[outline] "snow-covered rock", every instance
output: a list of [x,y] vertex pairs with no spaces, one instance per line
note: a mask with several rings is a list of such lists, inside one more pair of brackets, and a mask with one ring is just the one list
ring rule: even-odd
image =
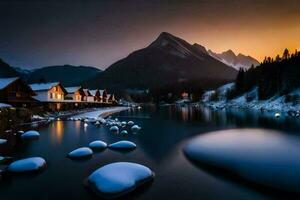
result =
[[119,141],[115,143],[109,145],[108,147],[112,149],[127,150],[134,149],[136,148],[136,144],[130,141],[124,140],[120,141]]
[[32,157],[30,158],[22,159],[14,162],[9,165],[7,169],[10,172],[18,173],[27,172],[31,172],[38,171],[46,167],[46,162],[43,158],[39,157]]
[[93,124],[97,126],[101,124],[99,121],[97,121]]
[[132,132],[136,133],[137,132],[141,129],[141,127],[137,125],[133,125],[131,128]]
[[7,142],[7,140],[5,139],[0,139],[0,145],[8,143]]
[[128,134],[127,130],[122,130],[121,133],[121,135],[125,135],[123,136],[127,135],[128,135]]
[[31,131],[27,131],[21,135],[21,138],[24,139],[35,139],[39,138],[40,135],[39,132],[38,132],[34,130],[29,130]]
[[119,132],[119,128],[116,126],[112,126],[110,129],[110,131],[114,133],[118,133]]
[[184,148],[185,154],[191,159],[218,169],[222,169],[248,181],[268,187],[299,193],[300,177],[300,161],[299,157],[300,147],[300,136],[291,135],[276,131],[261,129],[233,129],[231,130],[218,131],[200,135],[192,139]]
[[134,122],[132,121],[128,121],[127,125],[132,126],[134,125]]
[[87,158],[92,156],[93,152],[90,148],[86,147],[82,147],[77,149],[76,149],[70,152],[68,155],[69,158],[76,159]]
[[153,179],[154,173],[147,167],[139,164],[127,162],[115,162],[117,163],[112,163],[104,166],[100,168],[95,171],[87,178],[86,183],[97,195],[103,198],[116,198],[121,196],[127,193],[132,191],[139,186]]
[[98,140],[94,141],[89,144],[89,146],[91,149],[100,150],[104,149],[108,146],[107,145],[104,141]]
[[279,118],[281,116],[280,113],[275,113],[274,117],[275,116],[277,118]]
[[122,126],[126,126],[127,124],[127,122],[126,121],[122,121],[121,124]]

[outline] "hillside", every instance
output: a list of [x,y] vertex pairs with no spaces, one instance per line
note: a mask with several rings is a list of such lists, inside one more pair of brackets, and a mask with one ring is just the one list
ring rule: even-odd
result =
[[4,61],[0,59],[0,77],[12,77],[19,76],[19,73],[13,68],[8,64],[4,62]]
[[43,82],[50,82],[61,81],[64,86],[71,86],[78,85],[85,81],[86,80],[90,79],[97,75],[102,71],[94,67],[80,66],[64,65],[62,66],[50,66],[37,69],[33,70],[32,72],[25,75],[25,79],[26,79],[28,83]]

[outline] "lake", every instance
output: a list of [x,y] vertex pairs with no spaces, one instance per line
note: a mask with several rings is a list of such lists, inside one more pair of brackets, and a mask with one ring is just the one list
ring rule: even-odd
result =
[[[300,120],[287,117],[274,118],[274,114],[265,112],[240,110],[216,110],[200,107],[183,107],[167,106],[163,107],[147,106],[140,110],[129,110],[113,115],[121,121],[132,120],[143,128],[138,134],[131,134],[127,137],[111,134],[106,126],[96,127],[92,125],[85,126],[81,121],[55,121],[45,126],[37,128],[41,135],[39,140],[25,142],[9,136],[9,145],[1,148],[1,155],[23,158],[33,156],[40,156],[46,159],[48,166],[46,170],[41,173],[33,175],[18,175],[1,182],[0,193],[0,198],[10,200],[49,199],[100,199],[83,186],[83,182],[93,171],[102,166],[113,162],[124,161],[136,162],[147,166],[155,172],[154,181],[125,197],[124,199],[152,200],[157,199],[209,199],[213,200],[226,199],[249,199],[253,200],[260,199],[299,199],[299,196],[262,188],[257,185],[249,184],[243,181],[229,176],[225,173],[215,171],[194,163],[187,159],[182,150],[185,145],[192,137],[212,131],[235,128],[251,128],[274,129],[285,135],[292,135],[295,139],[300,141]],[[101,152],[95,153],[91,159],[78,161],[71,160],[65,157],[69,152],[79,147],[87,146],[91,142],[99,139],[109,143],[125,139],[135,142],[138,146],[134,151],[123,153],[107,149]]]

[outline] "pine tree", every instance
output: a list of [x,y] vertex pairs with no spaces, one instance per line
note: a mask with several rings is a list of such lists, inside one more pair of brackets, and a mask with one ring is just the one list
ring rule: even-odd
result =
[[283,53],[283,54],[282,58],[285,59],[289,59],[290,58],[290,54],[288,49],[286,48]]

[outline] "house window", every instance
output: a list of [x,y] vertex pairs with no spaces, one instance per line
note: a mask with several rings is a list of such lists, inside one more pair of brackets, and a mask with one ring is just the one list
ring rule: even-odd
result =
[[50,93],[50,99],[53,99],[53,93]]

